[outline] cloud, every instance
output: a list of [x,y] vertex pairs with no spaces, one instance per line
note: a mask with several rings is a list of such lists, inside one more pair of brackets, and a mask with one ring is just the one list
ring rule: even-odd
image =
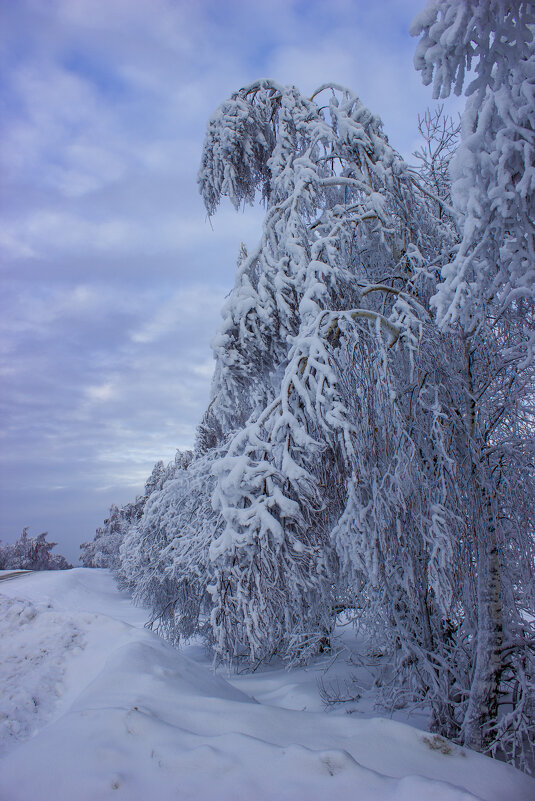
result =
[[85,388],[85,393],[90,401],[99,403],[101,402],[108,401],[117,397],[117,386],[110,381],[99,385],[89,386]]
[[4,276],[0,313],[0,369],[3,379],[1,537],[14,538],[25,524],[50,533],[74,557],[78,540],[90,538],[112,502],[124,503],[137,493],[156,458],[171,459],[176,447],[190,447],[208,398],[213,363],[209,343],[220,322],[219,309],[232,285],[240,240],[253,247],[261,234],[261,208],[238,214],[224,203],[210,225],[198,194],[196,178],[206,120],[233,90],[265,75],[308,91],[328,79],[348,84],[382,118],[393,144],[409,153],[413,146],[416,115],[431,99],[410,66],[414,44],[405,32],[421,1],[369,3],[362,0],[272,0],[263,4],[242,0],[24,0],[4,4],[0,66],[3,78],[1,147],[0,247]]
[[153,316],[143,325],[141,329],[132,333],[132,341],[147,344],[160,339],[165,335],[180,333],[184,337],[200,328],[206,329],[206,321],[215,319],[220,311],[224,295],[223,290],[205,286],[192,286],[174,293],[172,297],[161,305]]
[[26,243],[17,238],[17,235],[7,230],[0,230],[0,249],[6,254],[8,258],[21,259],[35,258],[37,255],[36,251]]

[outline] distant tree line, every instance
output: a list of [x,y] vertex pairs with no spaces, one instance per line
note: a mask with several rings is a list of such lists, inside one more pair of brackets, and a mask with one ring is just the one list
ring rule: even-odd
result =
[[48,532],[42,533],[36,537],[29,537],[28,532],[28,527],[25,527],[17,540],[14,544],[0,544],[0,570],[30,570],[34,571],[49,570],[65,570],[73,567],[63,555],[50,553],[57,543],[47,541]]

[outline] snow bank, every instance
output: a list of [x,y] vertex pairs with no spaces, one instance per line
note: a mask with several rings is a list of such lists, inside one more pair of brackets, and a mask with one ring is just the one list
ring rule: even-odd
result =
[[[60,573],[43,573],[1,583],[0,594],[3,606],[0,628],[3,642],[14,641],[10,651],[25,669],[10,674],[9,688],[23,700],[8,707],[10,726],[23,738],[35,724],[35,735],[15,745],[12,741],[0,759],[0,798],[12,801],[103,801],[107,799],[175,801],[352,801],[460,801],[513,799],[523,801],[535,798],[535,782],[515,770],[432,737],[401,723],[381,719],[363,720],[351,716],[285,709],[258,702],[241,690],[239,677],[231,684],[143,629],[143,612],[132,607],[125,595],[117,592],[107,571],[79,569]],[[272,697],[284,698],[284,681],[291,685],[293,673],[268,674]],[[44,711],[40,718],[29,716],[25,699],[38,683]],[[273,685],[279,677],[280,691]]]
[[67,654],[78,642],[81,630],[69,616],[54,613],[48,605],[36,606],[27,600],[11,599],[0,594],[0,612],[2,643],[2,659],[0,663],[0,684],[2,691],[0,698],[0,749],[14,740],[27,737],[45,720],[49,717],[56,702],[64,671],[63,665]]

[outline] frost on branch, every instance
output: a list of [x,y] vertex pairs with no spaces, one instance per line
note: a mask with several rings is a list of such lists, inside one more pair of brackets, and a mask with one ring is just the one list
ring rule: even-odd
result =
[[534,346],[535,248],[535,10],[532,2],[492,0],[483,3],[476,0],[442,0],[429,5],[427,11],[413,23],[412,33],[421,36],[415,59],[416,68],[421,70],[424,83],[434,82],[435,96],[448,97],[452,87],[460,95],[466,80],[466,72],[473,68],[475,75],[466,89],[469,98],[462,120],[461,144],[452,163],[453,197],[462,229],[462,240],[455,258],[443,267],[442,280],[434,300],[440,323],[451,326],[459,321],[469,333],[481,324],[489,304],[497,316],[509,309],[519,310],[525,321],[518,343],[524,359],[532,360]]

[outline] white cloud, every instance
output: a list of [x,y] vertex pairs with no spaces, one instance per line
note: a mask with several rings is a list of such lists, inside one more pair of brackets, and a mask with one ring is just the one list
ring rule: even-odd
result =
[[193,366],[192,371],[197,375],[204,377],[211,378],[213,374],[215,364],[213,359],[202,362],[203,363]]
[[186,339],[192,328],[196,329],[204,326],[207,321],[214,321],[221,307],[224,294],[222,290],[206,286],[196,286],[183,289],[177,292],[160,306],[149,320],[138,330],[133,332],[131,337],[134,342],[146,344],[155,342],[163,337],[173,333],[178,333]]
[[93,402],[99,402],[108,401],[117,397],[117,388],[111,381],[100,385],[90,386],[85,388],[85,393],[89,400]]
[[5,229],[0,229],[0,249],[4,250],[8,258],[20,259],[25,258],[35,258],[37,255],[36,251],[26,243],[17,238],[17,235],[9,231]]

